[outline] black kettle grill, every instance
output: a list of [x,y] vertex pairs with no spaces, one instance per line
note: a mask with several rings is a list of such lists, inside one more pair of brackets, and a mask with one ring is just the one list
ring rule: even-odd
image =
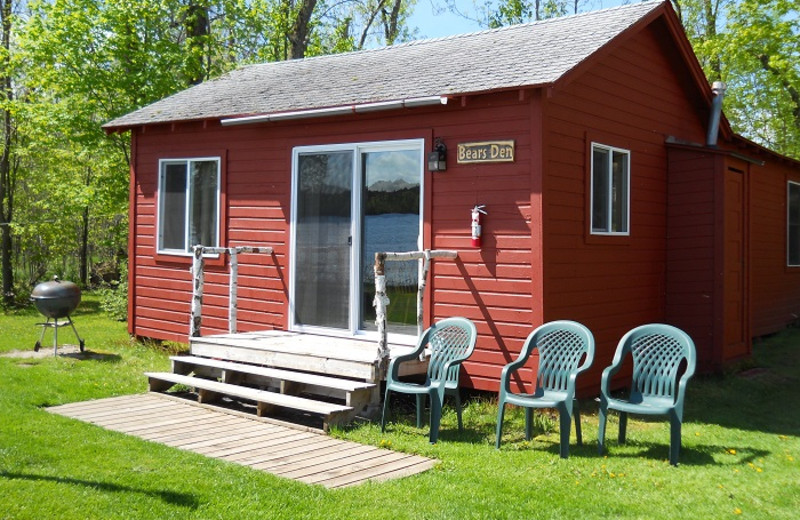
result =
[[[74,282],[60,280],[56,275],[52,281],[43,282],[35,286],[30,297],[39,312],[47,318],[47,322],[36,324],[42,327],[42,333],[34,348],[37,352],[41,347],[41,342],[48,327],[54,329],[54,355],[57,355],[58,341],[58,327],[71,326],[79,342],[80,351],[84,351],[84,341],[78,334],[70,315],[77,307],[81,300],[81,290]],[[65,321],[58,321],[64,317]]]

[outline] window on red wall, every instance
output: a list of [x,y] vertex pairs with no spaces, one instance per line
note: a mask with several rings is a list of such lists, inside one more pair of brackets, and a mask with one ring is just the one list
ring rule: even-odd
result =
[[625,235],[629,234],[630,182],[630,151],[594,143],[592,143],[591,172],[591,234]]
[[193,246],[200,245],[211,247],[218,247],[219,239],[220,158],[173,159],[161,160],[159,169],[158,248],[159,253],[184,255],[190,253]]
[[800,266],[800,183],[792,182],[788,182],[787,209],[787,264],[790,266]]

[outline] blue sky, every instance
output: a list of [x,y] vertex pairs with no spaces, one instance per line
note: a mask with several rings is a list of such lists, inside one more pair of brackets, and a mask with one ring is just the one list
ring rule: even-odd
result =
[[[467,19],[444,9],[445,0],[418,0],[415,10],[409,21],[409,27],[418,27],[418,38],[432,38],[472,32],[485,29],[476,22]],[[610,7],[626,3],[631,3],[640,0],[581,0],[581,11],[595,10]],[[476,17],[476,5],[484,6],[487,2],[476,0],[450,0],[458,9],[469,16]]]

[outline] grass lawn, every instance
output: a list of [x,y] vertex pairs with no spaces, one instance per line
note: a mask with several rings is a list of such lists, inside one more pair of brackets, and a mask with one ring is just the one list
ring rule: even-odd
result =
[[[363,424],[332,433],[341,438],[434,457],[442,461],[435,469],[413,477],[331,491],[148,442],[46,412],[46,406],[146,391],[145,370],[168,370],[167,353],[128,341],[125,324],[108,320],[99,312],[96,298],[87,294],[74,319],[88,350],[97,355],[82,359],[65,357],[34,359],[0,356],[0,519],[290,519],[311,518],[373,519],[662,518],[799,518],[800,506],[800,330],[790,329],[757,344],[751,369],[721,377],[697,377],[690,383],[679,468],[667,464],[669,430],[667,421],[633,418],[629,421],[627,446],[617,446],[615,415],[608,426],[608,455],[598,456],[596,404],[590,400],[583,403],[584,447],[572,446],[569,460],[558,458],[558,436],[553,418],[540,418],[537,435],[531,443],[524,442],[522,414],[515,410],[507,414],[502,450],[494,450],[496,407],[490,396],[472,397],[465,411],[465,432],[457,431],[454,411],[446,407],[439,444],[427,444],[427,429],[414,429],[411,415],[399,415],[383,435],[376,424]],[[32,310],[0,315],[0,354],[15,350],[31,350],[39,334],[39,314]],[[70,329],[59,330],[62,341],[75,343]],[[42,348],[51,346],[51,330]]]

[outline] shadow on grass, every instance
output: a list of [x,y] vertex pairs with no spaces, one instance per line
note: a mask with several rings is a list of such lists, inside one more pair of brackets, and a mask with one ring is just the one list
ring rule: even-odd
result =
[[52,482],[77,486],[81,486],[105,492],[124,493],[136,493],[159,499],[166,503],[191,509],[196,509],[199,505],[199,501],[194,495],[170,491],[158,491],[141,489],[123,485],[87,480],[77,479],[66,477],[60,477],[0,471],[0,477],[12,480],[27,480],[35,482]]
[[74,352],[59,354],[60,357],[75,359],[79,360],[96,361],[107,363],[117,363],[123,360],[119,354],[114,354],[98,352],[95,352],[88,350],[81,352]]

